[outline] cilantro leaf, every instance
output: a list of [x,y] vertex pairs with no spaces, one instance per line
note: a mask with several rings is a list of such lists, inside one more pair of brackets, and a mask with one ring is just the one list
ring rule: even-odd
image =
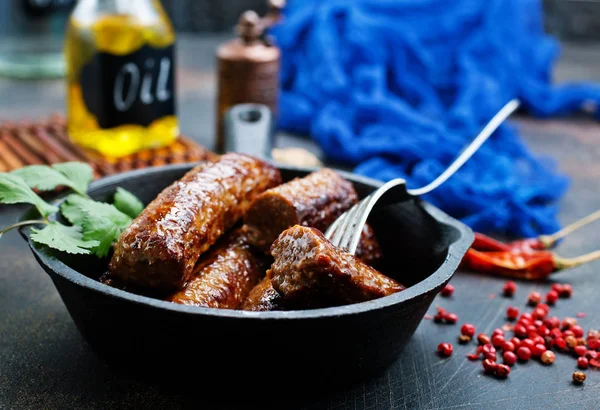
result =
[[71,181],[58,171],[48,166],[42,165],[33,165],[29,166],[25,166],[10,173],[22,178],[30,188],[35,188],[44,191],[54,190],[57,186],[71,186]]
[[44,244],[54,249],[73,254],[90,254],[90,249],[99,245],[99,241],[89,240],[84,240],[80,228],[75,226],[68,227],[57,222],[51,222],[42,229],[32,228],[31,239],[37,243]]
[[68,186],[77,192],[83,195],[86,195],[89,183],[93,180],[93,170],[89,164],[81,162],[65,162],[65,163],[52,164],[52,168],[58,171],[66,177],[70,182]]
[[132,218],[136,218],[140,214],[144,208],[143,204],[135,195],[128,191],[120,187],[117,187],[117,190],[114,196],[114,206],[122,212],[126,214]]
[[42,216],[46,217],[51,214],[58,211],[58,208],[47,203],[35,193],[31,189],[23,179],[19,176],[7,173],[0,173],[0,203],[9,204],[22,203],[26,203],[34,205]]
[[61,207],[62,214],[73,224],[82,228],[82,239],[97,242],[96,246],[90,249],[92,253],[100,257],[106,256],[112,245],[118,238],[122,231],[130,225],[132,218],[120,211],[114,206],[110,204],[101,202],[97,202],[90,199],[76,195],[69,195]]
[[85,203],[88,199],[76,194],[70,194],[60,206],[61,214],[70,222],[74,225],[82,225],[86,215],[85,210]]

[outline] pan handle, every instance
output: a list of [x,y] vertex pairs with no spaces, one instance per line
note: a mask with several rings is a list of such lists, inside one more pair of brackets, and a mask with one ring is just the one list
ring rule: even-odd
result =
[[271,158],[271,151],[273,147],[274,130],[273,117],[271,110],[266,105],[256,104],[240,104],[234,106],[226,112],[224,119],[224,130],[225,142],[224,146],[226,152],[238,152],[262,158]]

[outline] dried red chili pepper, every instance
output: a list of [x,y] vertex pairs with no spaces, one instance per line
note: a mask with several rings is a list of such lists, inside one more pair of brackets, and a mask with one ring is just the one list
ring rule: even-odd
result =
[[513,278],[536,280],[545,279],[555,272],[560,270],[577,266],[600,258],[600,251],[596,251],[576,258],[567,259],[559,256],[549,251],[537,251],[533,252],[523,251],[502,251],[484,252],[469,248],[463,260],[463,266],[474,271]]
[[531,252],[553,248],[558,242],[561,239],[580,228],[600,218],[600,210],[599,210],[581,219],[550,235],[542,235],[535,238],[528,238],[514,241],[507,243],[502,242],[480,233],[475,233],[475,239],[472,245],[472,249],[485,252],[506,251]]

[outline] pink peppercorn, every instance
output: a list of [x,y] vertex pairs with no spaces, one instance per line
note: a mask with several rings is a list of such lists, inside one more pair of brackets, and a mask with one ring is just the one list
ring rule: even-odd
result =
[[527,332],[526,327],[520,324],[517,324],[514,329],[514,333],[516,337],[518,337],[522,338],[527,336]]
[[529,348],[522,346],[518,348],[516,353],[519,360],[524,361],[528,361],[531,357],[531,351]]
[[518,316],[519,315],[519,311],[516,307],[510,306],[507,309],[507,318],[511,320],[515,320]]
[[445,357],[450,357],[453,351],[453,346],[449,343],[440,343],[438,346],[437,350],[440,356]]
[[448,284],[442,289],[441,294],[444,297],[449,297],[453,294],[455,289],[453,285],[449,284]]
[[461,328],[461,334],[471,337],[473,337],[475,334],[476,329],[475,329],[474,325],[473,325],[469,323],[465,323]]
[[510,339],[510,341],[514,346],[516,350],[520,345],[521,343],[521,341],[519,338],[515,337],[514,337]]
[[583,357],[579,357],[577,360],[577,366],[581,369],[587,369],[589,365],[589,362],[587,358]]
[[559,294],[555,291],[551,290],[545,296],[546,303],[547,303],[550,305],[554,305],[558,299],[559,298]]
[[503,354],[503,358],[504,364],[511,366],[515,364],[517,359],[517,358],[516,354],[511,351],[505,351]]
[[579,357],[584,356],[587,351],[587,350],[586,346],[583,346],[579,345],[575,347],[574,347],[573,351],[575,355]]
[[505,340],[505,338],[501,335],[498,334],[492,337],[492,343],[494,347],[499,348],[504,344]]
[[570,329],[575,337],[579,338],[583,337],[584,331],[582,327],[578,325],[574,325],[576,326],[572,326]]
[[512,281],[508,281],[504,283],[503,288],[503,292],[504,296],[510,297],[513,296],[517,288],[516,282]]
[[492,361],[488,359],[485,359],[482,364],[483,364],[484,371],[487,373],[491,373],[495,371],[497,365],[495,361]]
[[541,359],[542,363],[546,364],[547,365],[554,363],[556,356],[552,351],[551,351],[548,350],[543,353],[542,352]]
[[504,352],[514,352],[515,350],[515,345],[510,341],[505,341],[501,347]]
[[543,344],[536,344],[531,351],[533,356],[538,357],[540,357],[547,349],[545,345]]
[[559,296],[562,298],[570,298],[573,292],[572,286],[568,284],[563,284],[562,287],[561,292],[559,292]]
[[528,304],[531,306],[535,306],[541,302],[542,297],[540,293],[538,292],[531,292],[528,297]]
[[506,365],[501,364],[497,364],[495,370],[495,375],[500,378],[504,378],[508,376],[510,373],[510,367]]
[[444,318],[445,321],[450,324],[454,324],[458,321],[458,317],[456,314],[452,313],[447,313]]

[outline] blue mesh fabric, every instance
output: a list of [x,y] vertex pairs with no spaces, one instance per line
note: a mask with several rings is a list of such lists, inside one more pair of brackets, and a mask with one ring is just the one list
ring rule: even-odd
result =
[[[331,160],[354,166],[357,173],[383,180],[405,177],[410,187],[419,187],[433,180],[501,107],[512,98],[520,98],[527,112],[537,116],[567,114],[600,101],[600,87],[590,84],[551,85],[551,71],[559,50],[557,42],[543,32],[541,2],[536,0],[290,0],[284,22],[272,32],[283,52],[282,85],[279,126],[283,129],[311,135]],[[515,126],[507,123],[502,126],[461,171],[436,191],[425,198],[479,231],[494,231],[519,236],[532,236],[558,229],[556,202],[567,190],[568,180],[558,172],[553,159],[534,155],[522,141]]]

